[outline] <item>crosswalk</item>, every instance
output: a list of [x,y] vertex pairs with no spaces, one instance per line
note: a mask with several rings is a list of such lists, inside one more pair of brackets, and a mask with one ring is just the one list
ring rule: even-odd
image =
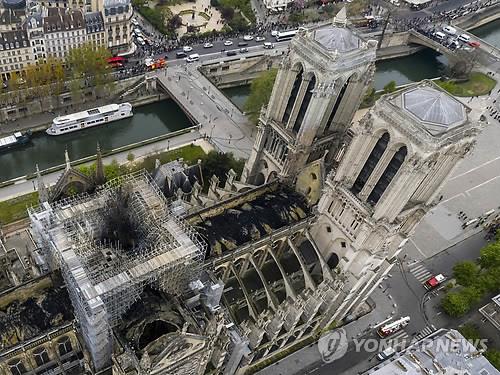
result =
[[411,266],[409,269],[410,273],[421,283],[423,284],[434,275],[422,264],[416,264],[418,265]]
[[426,337],[436,331],[436,329],[432,327],[427,326],[414,337],[414,341],[418,341]]
[[399,331],[383,340],[390,346],[402,350],[411,344],[424,338],[436,331],[434,327],[427,326],[413,337],[409,333],[404,330]]

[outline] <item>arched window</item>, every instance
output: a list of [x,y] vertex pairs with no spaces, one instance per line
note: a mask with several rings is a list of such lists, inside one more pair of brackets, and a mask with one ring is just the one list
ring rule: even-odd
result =
[[303,69],[301,67],[299,72],[298,72],[293,85],[285,110],[283,118],[283,123],[286,125],[290,117],[296,98],[302,82]]
[[10,361],[8,364],[10,371],[12,375],[21,375],[27,372],[25,367],[21,360],[22,359],[17,359]]
[[65,336],[59,340],[58,341],[58,349],[60,356],[62,356],[71,352],[73,351],[72,346],[69,337]]
[[384,153],[390,139],[389,135],[386,131],[377,142],[365,163],[351,189],[354,194],[358,194],[362,190],[383,154]]
[[37,365],[37,366],[41,366],[51,361],[48,355],[47,351],[44,347],[40,347],[40,348],[35,349],[33,353],[34,358]]
[[297,134],[299,131],[306,113],[309,104],[312,98],[313,92],[315,86],[316,80],[315,76],[313,75],[309,82],[301,105],[296,119],[295,122],[293,129]]
[[369,204],[375,205],[379,200],[382,195],[398,171],[405,159],[407,154],[407,150],[406,146],[402,146],[393,156],[391,160],[370,194],[367,200]]
[[351,77],[349,77],[349,78],[345,83],[341,89],[336,99],[333,107],[326,124],[325,131],[325,132],[329,130],[330,127],[336,113],[341,103],[347,88],[350,82]]

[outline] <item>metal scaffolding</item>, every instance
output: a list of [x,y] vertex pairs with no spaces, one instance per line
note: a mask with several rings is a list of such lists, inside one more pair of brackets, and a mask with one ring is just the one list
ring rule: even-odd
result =
[[[122,316],[139,297],[146,285],[152,285],[172,294],[180,294],[188,288],[188,283],[197,278],[205,253],[205,244],[188,224],[171,213],[166,200],[147,172],[139,172],[112,179],[92,195],[83,195],[30,209],[29,213],[36,237],[54,267],[60,268],[64,277],[89,350],[97,369],[103,368],[111,360],[111,328],[118,324]],[[106,223],[106,218],[121,191],[126,191],[128,199],[124,218],[134,225],[136,240],[132,249],[125,250],[119,242],[102,241],[102,236]]]

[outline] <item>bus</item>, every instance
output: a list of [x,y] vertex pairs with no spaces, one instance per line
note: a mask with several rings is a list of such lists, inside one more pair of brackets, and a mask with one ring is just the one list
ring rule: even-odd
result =
[[113,68],[119,68],[123,67],[126,62],[126,60],[124,57],[116,56],[118,57],[114,57],[108,58],[107,62],[109,66],[110,66]]
[[278,32],[276,36],[275,37],[277,42],[283,41],[290,40],[298,33],[298,29],[294,29],[296,30],[291,30],[282,32]]
[[377,335],[378,333],[379,337],[384,338],[402,329],[409,324],[411,318],[407,316],[399,319],[391,323],[387,324],[383,326],[377,330]]

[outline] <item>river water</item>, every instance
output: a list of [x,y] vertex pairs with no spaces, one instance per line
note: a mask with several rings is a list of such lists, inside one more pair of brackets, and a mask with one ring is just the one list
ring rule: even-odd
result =
[[0,154],[0,182],[31,173],[35,171],[35,163],[39,163],[39,168],[43,169],[64,163],[64,151],[67,147],[71,159],[75,160],[95,154],[97,141],[99,142],[102,150],[109,150],[185,128],[191,125],[188,118],[172,99],[135,108],[133,117],[97,127],[58,136],[48,136],[44,133],[35,133],[30,145],[6,152]]
[[[399,85],[407,84],[413,82],[417,82],[424,79],[440,77],[446,67],[447,61],[446,57],[435,52],[429,49],[426,49],[410,56],[385,61],[381,61],[376,64],[376,72],[374,78],[373,86],[378,90],[382,89],[389,82],[393,80]],[[500,48],[500,19],[472,31],[473,34],[493,45]],[[242,109],[250,91],[250,86],[242,86],[223,90],[228,97],[241,109]]]
[[[64,163],[64,149],[68,149],[70,156],[73,160],[95,154],[96,143],[100,142],[102,150],[108,150],[123,146],[187,127],[191,124],[187,117],[177,105],[171,100],[161,102],[133,109],[135,114],[132,118],[115,122],[104,126],[55,137],[47,137],[44,133],[36,134],[31,145],[5,153],[0,153],[0,182],[34,172],[36,162],[43,169]],[[425,50],[411,56],[378,62],[373,84],[376,89],[382,89],[384,85],[393,80],[400,85],[440,76],[445,67],[447,62],[445,57],[430,50]],[[500,19],[474,30],[473,34],[500,48]],[[243,108],[245,101],[249,94],[249,86],[242,86],[223,90],[226,94],[239,108]]]

